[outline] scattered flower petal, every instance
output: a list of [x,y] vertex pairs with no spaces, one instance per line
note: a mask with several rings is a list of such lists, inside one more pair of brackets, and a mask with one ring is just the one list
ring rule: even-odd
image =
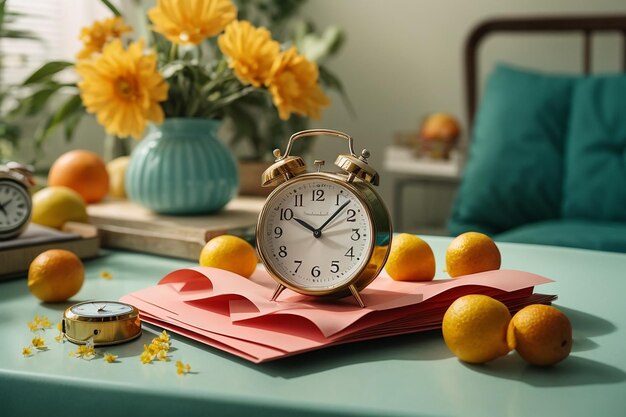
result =
[[87,360],[91,360],[92,359],[97,355],[94,347],[93,344],[87,344],[85,345],[80,345],[78,346],[76,351],[70,353],[70,357],[71,356]]
[[22,351],[22,355],[25,357],[32,356],[33,354],[33,352],[30,346],[26,346],[28,347],[24,347]]
[[107,271],[101,271],[100,273],[100,277],[106,280],[111,280],[113,277],[111,273]]
[[45,341],[42,337],[38,336],[37,336],[33,338],[31,343],[33,347],[37,348],[38,349],[45,348]]
[[152,362],[154,358],[154,354],[153,354],[148,350],[144,350],[144,351],[140,356],[140,360],[142,364],[148,364]]
[[110,353],[105,353],[103,360],[108,363],[113,363],[117,361],[118,355],[114,355]]
[[54,338],[56,342],[60,342],[59,343],[63,341],[64,339],[64,335],[63,333],[59,333],[59,335]]
[[191,368],[189,364],[184,364],[183,362],[179,361],[176,362],[177,374],[180,375],[184,375],[190,372],[191,370]]

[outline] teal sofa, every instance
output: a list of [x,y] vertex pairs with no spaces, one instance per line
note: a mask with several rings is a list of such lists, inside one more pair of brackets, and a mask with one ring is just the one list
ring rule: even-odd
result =
[[585,76],[553,75],[499,64],[488,78],[474,122],[468,158],[448,226],[451,236],[468,231],[479,231],[490,235],[499,241],[554,245],[611,251],[626,252],[626,74]]

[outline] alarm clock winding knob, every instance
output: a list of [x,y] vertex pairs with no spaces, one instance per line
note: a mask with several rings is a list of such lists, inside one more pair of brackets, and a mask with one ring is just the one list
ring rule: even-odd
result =
[[348,174],[348,182],[352,182],[356,177],[371,184],[376,186],[379,185],[379,175],[367,162],[367,160],[370,156],[370,152],[365,148],[361,153],[360,158],[353,155],[345,154],[339,155],[334,164]]

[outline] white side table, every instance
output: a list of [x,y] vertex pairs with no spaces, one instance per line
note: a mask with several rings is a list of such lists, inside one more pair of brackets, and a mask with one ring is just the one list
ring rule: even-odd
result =
[[[386,149],[383,164],[384,169],[393,175],[393,187],[392,191],[394,231],[404,231],[404,191],[407,186],[420,186],[425,188],[442,187],[456,189],[461,176],[462,165],[458,152],[453,152],[449,160],[436,160],[424,158],[417,158],[413,156],[411,150],[400,146],[391,146]],[[447,216],[450,206],[436,208],[440,210],[446,210]],[[439,225],[439,229],[443,229],[444,225]]]

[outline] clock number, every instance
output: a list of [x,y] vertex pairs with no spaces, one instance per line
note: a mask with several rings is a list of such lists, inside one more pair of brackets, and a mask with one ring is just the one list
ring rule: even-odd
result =
[[279,255],[281,258],[285,258],[287,255],[287,250],[286,246],[280,246],[279,249]]
[[356,211],[353,209],[348,209],[347,212],[347,222],[356,222],[355,215],[356,217]]
[[350,259],[354,258],[353,249],[353,247],[351,247],[345,254],[344,256],[351,258]]
[[275,227],[274,232],[275,236],[273,236],[277,239],[283,236],[283,231],[281,227]]
[[324,190],[320,189],[315,189],[317,190],[312,190],[312,196],[311,201],[325,201],[324,192]]
[[294,194],[295,202],[295,207],[302,207],[303,203],[303,195],[301,194],[296,194],[295,196]]
[[311,271],[311,274],[312,276],[317,278],[318,277],[321,275],[321,270],[320,272],[319,266],[314,266]]
[[353,232],[351,236],[351,240],[356,241],[358,241],[361,237],[360,233],[358,228],[354,229],[352,229],[352,233]]
[[296,269],[295,269],[294,273],[297,273],[299,269],[303,262],[304,261],[298,260],[294,260],[294,263],[298,264],[297,265]]
[[337,273],[339,270],[339,261],[332,261],[331,263],[331,267],[330,269],[331,273]]
[[289,208],[285,209],[281,208],[280,211],[280,220],[286,220],[288,221],[292,219],[293,217],[293,211]]
[[336,204],[334,205],[338,206],[340,205],[339,202],[340,194],[337,194],[336,197]]

